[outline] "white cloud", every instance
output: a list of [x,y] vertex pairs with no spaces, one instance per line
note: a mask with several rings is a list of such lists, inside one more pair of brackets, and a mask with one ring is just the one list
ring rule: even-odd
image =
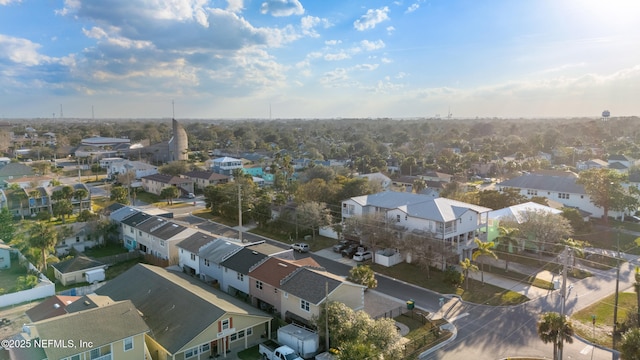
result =
[[359,64],[354,67],[355,70],[370,71],[372,71],[378,68],[379,66],[379,64]]
[[324,59],[328,61],[337,61],[341,60],[350,59],[351,55],[346,52],[344,50],[337,53],[329,53],[324,55]]
[[389,36],[390,35],[396,30],[393,26],[388,26],[386,29],[386,30]]
[[384,64],[389,64],[393,62],[394,61],[388,58],[384,57],[382,59],[381,57],[381,62]]
[[342,43],[342,41],[340,40],[327,40],[326,42],[325,40],[325,45],[332,46],[337,45]]
[[0,5],[3,6],[9,5],[13,3],[19,3],[23,0],[0,0]]
[[366,14],[361,16],[360,19],[356,20],[353,25],[356,30],[362,31],[375,28],[377,24],[390,19],[388,15],[389,11],[389,8],[385,6],[385,7],[378,9],[369,9]]
[[296,15],[302,15],[305,11],[301,3],[297,0],[269,0],[262,3],[260,13],[265,14],[269,13],[273,16],[278,17]]
[[227,0],[227,5],[228,3],[226,10],[237,13],[240,12],[244,9],[244,1],[242,0]]
[[365,51],[371,51],[383,48],[385,47],[385,43],[381,40],[373,41],[363,40],[359,43]]
[[406,9],[405,13],[411,13],[419,9],[420,5],[417,3],[415,3],[411,5]]
[[5,58],[20,65],[33,66],[40,64],[51,59],[38,53],[38,49],[42,46],[41,45],[34,43],[27,39],[12,37],[0,34],[0,46],[3,50],[0,54],[0,59]]
[[315,29],[317,26],[321,26],[325,29],[333,25],[326,19],[312,16],[306,16],[300,19],[300,24],[301,30],[303,35],[313,37],[319,37],[319,35]]

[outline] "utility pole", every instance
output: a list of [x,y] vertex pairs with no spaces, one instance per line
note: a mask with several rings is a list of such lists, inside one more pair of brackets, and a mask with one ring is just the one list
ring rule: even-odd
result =
[[242,185],[238,184],[238,215],[239,221],[238,234],[238,238],[241,243],[243,242],[242,235],[242,209],[241,190],[241,186]]
[[619,282],[620,272],[620,248],[619,244],[620,230],[618,226],[617,231],[617,250],[616,273],[616,277],[615,298],[614,303],[613,324],[612,347],[613,350],[612,354],[612,358],[615,360],[617,358],[615,350],[616,348],[617,319],[618,305]]
[[325,282],[325,332],[326,342],[325,340],[326,351],[328,352],[330,348],[329,332],[328,319],[329,316],[328,311],[328,301],[329,303],[328,294],[328,282]]
[[[566,289],[567,289],[567,272],[569,256],[568,255],[569,248],[565,244],[565,248],[563,252],[563,268],[562,272],[563,276],[561,300],[561,311],[560,315],[561,315],[563,327],[566,320],[565,317]],[[564,340],[563,335],[563,329],[561,329],[559,334],[560,338],[560,342],[558,350],[558,356],[557,360],[562,360],[563,356],[563,344]]]

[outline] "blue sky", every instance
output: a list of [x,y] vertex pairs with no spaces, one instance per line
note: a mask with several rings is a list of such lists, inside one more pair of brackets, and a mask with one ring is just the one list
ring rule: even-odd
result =
[[269,118],[289,118],[388,117],[398,118],[446,116],[449,110],[455,118],[496,117],[546,117],[597,116],[606,108],[615,116],[640,115],[640,0],[413,0],[409,1],[293,0],[0,0],[0,116],[6,118],[59,117],[61,104],[65,117],[92,118],[92,107],[96,118],[170,118],[174,100],[176,118]]

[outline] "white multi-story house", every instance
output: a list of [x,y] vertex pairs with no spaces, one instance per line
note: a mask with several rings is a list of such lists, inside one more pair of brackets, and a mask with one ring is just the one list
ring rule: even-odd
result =
[[[541,170],[510,179],[495,185],[500,192],[510,188],[518,190],[520,194],[528,198],[537,197],[543,197],[561,203],[566,207],[575,208],[591,214],[590,217],[599,218],[603,216],[604,212],[603,208],[597,206],[592,203],[590,197],[586,192],[583,186],[577,183],[579,175],[569,171]],[[609,210],[609,216],[618,217],[623,213]]]
[[112,179],[116,177],[120,174],[124,174],[130,172],[135,173],[135,178],[140,179],[143,177],[151,175],[158,174],[158,167],[150,164],[138,161],[132,161],[124,159],[116,158],[109,158],[100,160],[102,166],[102,161],[113,160],[107,164],[105,168],[107,169],[107,176]]
[[460,259],[469,258],[476,247],[475,238],[485,241],[488,221],[488,213],[492,209],[445,198],[434,198],[430,196],[400,192],[387,191],[371,195],[366,195],[352,198],[342,202],[342,214],[343,220],[349,217],[378,213],[383,213],[387,219],[405,230],[403,235],[410,233],[424,236],[433,239],[439,239],[449,246],[459,255]]
[[236,169],[243,170],[242,160],[229,157],[223,157],[221,158],[217,158],[212,161],[211,170],[216,173],[224,175],[231,176]]
[[179,250],[179,266],[187,273],[194,275],[200,275],[200,264],[199,253],[202,248],[216,241],[217,238],[203,232],[198,231],[181,241],[176,245]]
[[198,230],[180,225],[163,217],[151,216],[149,219],[135,226],[135,236],[138,249],[143,253],[150,254],[159,259],[165,260],[172,264],[179,264],[178,250],[176,244],[197,232]]

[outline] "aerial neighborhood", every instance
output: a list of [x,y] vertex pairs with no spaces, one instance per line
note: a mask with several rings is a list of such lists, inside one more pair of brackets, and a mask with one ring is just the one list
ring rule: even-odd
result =
[[[465,347],[455,339],[467,330],[462,319],[473,312],[477,303],[504,310],[528,302],[532,309],[522,317],[543,326],[547,315],[560,314],[562,319],[580,310],[578,301],[564,309],[568,294],[585,279],[622,266],[601,254],[626,252],[629,266],[639,253],[640,159],[640,152],[630,136],[638,118],[620,118],[615,129],[594,119],[566,120],[576,131],[562,133],[557,122],[540,119],[538,126],[518,120],[389,120],[259,121],[225,122],[146,120],[93,123],[70,118],[65,126],[41,119],[0,122],[0,208],[0,275],[4,276],[0,296],[2,359],[136,359],[284,358],[350,359],[360,349],[364,358],[427,358]],[[598,330],[621,343],[634,322],[620,317],[613,326]],[[533,330],[536,346],[524,347],[524,352],[550,353],[542,332]],[[430,341],[416,341],[411,331],[426,326]]]

